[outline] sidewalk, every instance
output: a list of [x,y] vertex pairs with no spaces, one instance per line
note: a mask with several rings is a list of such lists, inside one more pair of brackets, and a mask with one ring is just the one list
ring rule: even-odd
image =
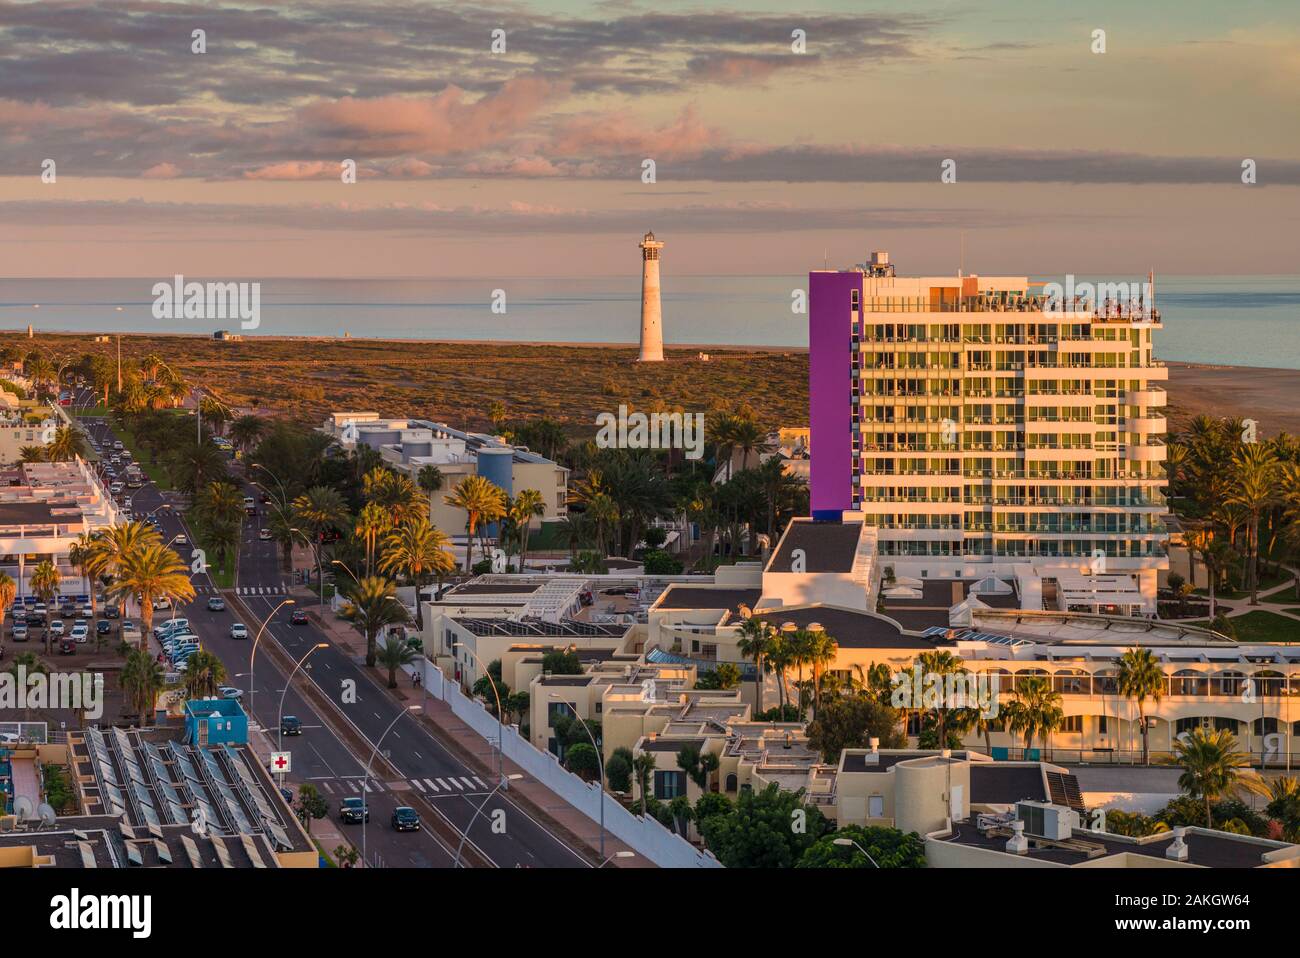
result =
[[[436,736],[464,759],[478,767],[479,774],[495,779],[498,760],[495,746],[462,722],[446,704],[412,682],[411,674],[399,670],[397,688],[388,691],[386,670],[378,668],[373,672],[375,681],[400,703],[421,705],[423,710],[421,719],[436,730]],[[530,811],[538,811],[548,820],[541,822],[568,844],[582,843],[589,852],[588,856],[599,864],[598,853],[600,834],[599,824],[558,796],[508,759],[504,763],[504,774],[521,774],[523,778],[509,782],[509,795]],[[326,609],[322,616],[318,605],[307,603],[307,592],[299,586],[293,590],[294,597],[300,598],[300,606],[317,619],[320,627],[336,645],[346,649],[359,660],[365,660],[365,639],[358,631]],[[613,860],[605,867],[657,867],[641,854],[631,858]],[[605,857],[632,849],[607,831],[605,838]]]

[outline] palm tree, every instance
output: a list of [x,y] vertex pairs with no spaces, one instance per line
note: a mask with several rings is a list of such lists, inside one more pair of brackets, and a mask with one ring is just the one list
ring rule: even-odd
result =
[[826,667],[834,662],[838,653],[837,641],[823,631],[809,631],[807,637],[807,660],[812,670],[813,694],[813,720],[817,719],[821,690],[821,677]]
[[1013,699],[1007,706],[1007,724],[1014,733],[1024,734],[1026,750],[1031,749],[1035,736],[1041,736],[1044,747],[1048,745],[1050,734],[1061,726],[1065,717],[1061,706],[1061,694],[1053,689],[1049,680],[1041,676],[1027,676],[1019,680],[1013,692]]
[[1235,505],[1243,509],[1247,517],[1246,557],[1247,561],[1245,591],[1251,592],[1250,605],[1258,604],[1259,527],[1261,514],[1279,501],[1278,489],[1279,465],[1277,458],[1269,447],[1259,443],[1245,445],[1232,459],[1233,478],[1231,490],[1225,499],[1226,505]]
[[394,526],[389,512],[377,502],[372,501],[363,506],[355,519],[353,534],[363,542],[365,550],[365,574],[372,574],[374,570],[374,559],[379,537],[385,534]]
[[534,489],[523,489],[514,499],[509,508],[510,517],[518,528],[520,546],[519,569],[520,573],[525,572],[525,562],[531,528],[531,518],[545,515],[545,502],[540,492]]
[[[94,537],[96,550],[99,554],[97,561],[101,565],[99,575],[108,575],[115,579],[120,578],[128,558],[149,545],[161,545],[161,537],[156,529],[144,522],[130,521],[96,531]],[[118,600],[121,614],[125,616],[127,596],[121,595]]]
[[739,627],[740,635],[737,644],[738,650],[742,656],[753,661],[755,666],[755,701],[754,712],[763,712],[762,693],[762,678],[766,665],[766,659],[775,630],[768,620],[748,617],[743,619]]
[[246,454],[252,449],[265,434],[267,430],[267,424],[265,420],[255,415],[248,414],[237,417],[231,424],[229,431],[229,437],[236,447]]
[[201,649],[192,654],[185,664],[184,685],[188,697],[195,699],[215,697],[219,688],[228,681],[228,674],[225,666],[217,656],[207,650]]
[[437,465],[427,464],[420,468],[417,474],[417,485],[427,494],[429,501],[429,517],[432,522],[434,503],[434,495],[443,488],[445,478]]
[[455,562],[450,549],[450,539],[421,515],[417,515],[389,533],[383,544],[383,554],[379,563],[379,571],[386,573],[400,573],[410,578],[416,588],[416,627],[422,629],[422,616],[420,590],[431,574],[440,578],[454,570]]
[[1144,705],[1147,697],[1158,703],[1166,691],[1166,679],[1162,669],[1150,650],[1146,648],[1133,648],[1123,652],[1118,661],[1117,686],[1119,693],[1128,699],[1135,700],[1138,707],[1143,746],[1143,763],[1149,765],[1149,731],[1146,720]]
[[396,589],[392,580],[374,576],[367,576],[352,584],[343,593],[348,602],[342,611],[342,616],[360,627],[366,638],[367,647],[366,660],[367,667],[374,667],[377,659],[376,639],[379,633],[389,625],[406,623],[409,619],[406,609],[396,597]]
[[293,517],[300,527],[310,534],[309,540],[319,569],[322,565],[320,554],[324,535],[328,532],[344,529],[349,519],[349,512],[340,491],[327,486],[318,485],[309,488],[292,502]]
[[45,448],[48,461],[55,462],[69,461],[80,455],[84,448],[81,434],[75,427],[67,425],[57,427],[52,438]]
[[389,635],[378,651],[378,662],[388,670],[388,688],[392,689],[397,687],[396,673],[399,668],[412,662],[416,658],[416,653],[406,641]]
[[1209,611],[1209,620],[1214,620],[1216,613],[1216,589],[1219,579],[1232,562],[1233,553],[1231,547],[1221,539],[1215,538],[1211,530],[1197,529],[1188,531],[1186,542],[1189,551],[1199,558],[1206,569],[1208,581]]
[[769,635],[767,646],[764,656],[764,663],[766,671],[777,676],[779,704],[781,713],[784,718],[787,696],[786,671],[795,661],[794,647],[788,637],[788,633],[774,628]]
[[[934,675],[939,677],[940,683],[945,683],[946,677],[962,671],[962,659],[945,650],[936,650],[922,653],[917,659],[925,676]],[[948,713],[953,704],[946,696],[946,685],[940,684],[941,695],[940,704],[935,708],[940,749],[947,748],[947,735]],[[921,703],[914,703],[919,707]]]
[[134,597],[139,601],[144,635],[148,635],[152,628],[154,600],[165,599],[174,602],[192,600],[196,593],[189,577],[189,569],[172,549],[156,542],[142,546],[125,557],[112,592],[124,602],[127,597]]
[[586,502],[586,513],[595,536],[597,550],[603,556],[608,556],[610,551],[606,536],[612,533],[619,523],[620,517],[617,505],[610,495],[600,492]]
[[472,551],[474,535],[488,525],[505,517],[506,495],[504,491],[483,476],[471,475],[464,478],[455,487],[453,493],[444,497],[445,504],[466,511],[467,548],[465,569],[468,573],[473,568]]
[[34,569],[29,584],[34,594],[46,605],[45,637],[46,655],[51,654],[52,649],[50,623],[51,613],[54,599],[58,592],[61,581],[61,573],[52,561],[45,559],[38,563]]
[[128,704],[139,716],[141,726],[147,725],[149,715],[153,710],[158,694],[164,687],[164,674],[161,667],[147,650],[137,649],[129,653],[123,666],[119,680]]
[[650,792],[650,782],[657,765],[656,756],[652,753],[644,752],[633,759],[633,769],[640,791],[641,816],[645,816]]
[[1203,798],[1207,817],[1207,825],[1212,828],[1212,804],[1214,800],[1230,794],[1239,788],[1261,795],[1268,794],[1267,785],[1250,769],[1250,758],[1238,749],[1236,738],[1226,730],[1208,730],[1198,726],[1173,741],[1173,763],[1181,765],[1184,769],[1178,780],[1178,786],[1192,798]]
[[12,606],[17,594],[17,585],[12,577],[0,570],[0,635],[3,635],[4,617]]
[[83,532],[69,549],[68,560],[86,581],[90,599],[92,618],[97,615],[96,578],[107,570],[107,556],[99,541],[93,533]]

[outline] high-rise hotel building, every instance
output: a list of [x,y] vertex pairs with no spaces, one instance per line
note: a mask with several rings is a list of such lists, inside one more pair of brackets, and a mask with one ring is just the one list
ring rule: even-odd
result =
[[1129,297],[1103,288],[1104,297],[1048,297],[1025,277],[898,277],[885,253],[874,253],[870,263],[846,270],[809,273],[810,350],[811,502],[814,520],[859,511],[877,528],[880,563],[893,565],[897,575],[924,578],[1001,574],[1039,581],[1024,606],[1063,610],[1063,593],[1129,594],[1115,601],[1069,606],[1073,610],[1153,614],[1157,572],[1167,568],[1164,485],[1166,368],[1152,357],[1152,334],[1161,324],[1148,290]]

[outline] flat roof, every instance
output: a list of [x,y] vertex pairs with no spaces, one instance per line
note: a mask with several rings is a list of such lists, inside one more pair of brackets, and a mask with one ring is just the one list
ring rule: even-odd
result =
[[1009,765],[993,762],[977,762],[970,765],[971,804],[990,805],[1012,804],[1023,800],[1044,802],[1048,800],[1041,765]]
[[738,611],[739,606],[744,605],[752,610],[763,594],[761,589],[740,589],[709,586],[701,586],[672,584],[662,595],[654,608],[666,610],[688,610],[693,609]]
[[[937,752],[917,750],[904,752],[877,752],[877,761],[869,764],[866,760],[868,753],[857,751],[849,752],[844,755],[843,771],[847,773],[879,773],[887,771],[898,763],[916,759],[941,757]],[[966,758],[966,752],[956,751],[951,754],[953,760],[962,760]]]
[[876,648],[928,650],[951,643],[944,641],[933,641],[901,632],[893,623],[868,613],[822,605],[760,610],[754,617],[767,620],[779,629],[785,622],[792,622],[801,629],[814,622],[820,623],[828,634],[843,648]]
[[641,751],[646,752],[671,752],[676,753],[689,746],[693,746],[698,749],[702,749],[707,741],[703,738],[662,738],[650,739],[646,738],[641,744]]
[[863,524],[861,520],[841,521],[816,521],[797,519],[789,524],[777,548],[764,571],[778,573],[792,572],[794,549],[801,549],[804,554],[804,572],[809,573],[847,573],[852,571]]

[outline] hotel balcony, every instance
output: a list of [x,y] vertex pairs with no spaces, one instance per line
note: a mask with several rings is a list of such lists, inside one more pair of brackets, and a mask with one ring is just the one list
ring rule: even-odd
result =
[[1144,462],[1156,462],[1163,461],[1167,454],[1167,446],[1162,442],[1151,439],[1144,442],[1126,444],[1124,452],[1125,458],[1131,461]]
[[1167,419],[1162,416],[1144,416],[1140,417],[1127,418],[1120,429],[1122,431],[1144,436],[1163,435],[1167,432]]
[[1154,387],[1145,389],[1124,391],[1123,402],[1129,405],[1144,407],[1165,407],[1167,403],[1167,391],[1162,388]]

